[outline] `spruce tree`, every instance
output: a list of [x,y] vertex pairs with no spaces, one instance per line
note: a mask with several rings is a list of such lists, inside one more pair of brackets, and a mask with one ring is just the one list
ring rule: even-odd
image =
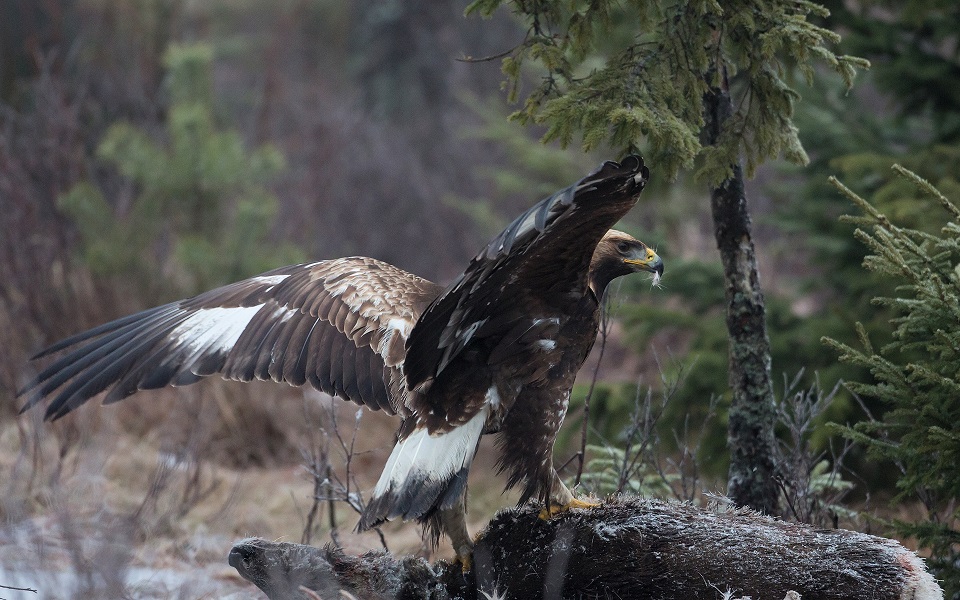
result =
[[890,307],[896,315],[890,322],[889,340],[876,349],[862,325],[857,323],[862,350],[824,337],[824,341],[839,352],[841,360],[869,369],[874,381],[847,383],[852,392],[881,401],[885,410],[881,416],[841,429],[845,435],[865,445],[875,457],[893,461],[900,469],[898,501],[908,505],[919,503],[926,510],[926,519],[916,522],[896,521],[898,533],[915,538],[933,554],[930,564],[945,583],[947,595],[960,594],[960,512],[955,504],[960,496],[960,338],[960,209],[929,183],[901,166],[893,167],[903,180],[936,200],[946,211],[944,222],[936,233],[898,226],[868,202],[839,183],[834,184],[861,209],[864,216],[850,219],[860,227],[854,235],[870,249],[863,266],[897,283],[895,296],[875,298],[874,302]]
[[715,234],[724,269],[729,355],[729,380],[733,393],[728,430],[731,461],[728,493],[735,502],[774,514],[777,508],[776,466],[773,459],[775,410],[770,370],[770,347],[765,324],[765,306],[758,275],[744,181],[764,161],[781,155],[799,165],[808,161],[791,118],[798,94],[787,81],[794,66],[811,82],[816,59],[838,72],[850,87],[857,66],[866,66],[866,61],[836,54],[827,47],[839,41],[839,35],[811,23],[808,17],[827,13],[815,2],[781,0],[720,2],[699,0],[672,2],[609,1],[477,0],[467,10],[488,16],[505,3],[527,24],[527,37],[502,60],[510,100],[518,99],[523,65],[536,62],[546,73],[513,117],[522,123],[546,126],[545,140],[557,140],[566,146],[578,138],[585,151],[607,144],[625,152],[643,152],[660,177],[673,178],[679,170],[696,168],[697,177],[709,187]]

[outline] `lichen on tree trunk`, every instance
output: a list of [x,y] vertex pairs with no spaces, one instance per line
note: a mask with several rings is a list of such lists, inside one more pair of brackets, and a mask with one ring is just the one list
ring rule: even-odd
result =
[[[724,271],[726,303],[726,320],[729,336],[729,381],[733,396],[728,418],[728,440],[730,455],[728,495],[739,506],[748,506],[768,514],[776,514],[778,510],[777,466],[775,462],[775,446],[774,429],[776,416],[771,377],[770,345],[766,330],[764,300],[760,285],[744,183],[742,167],[738,160],[733,166],[732,176],[711,190],[711,206],[715,235]],[[719,142],[723,124],[730,118],[733,108],[724,72],[720,88],[714,87],[704,97],[705,123],[705,142],[713,146]]]

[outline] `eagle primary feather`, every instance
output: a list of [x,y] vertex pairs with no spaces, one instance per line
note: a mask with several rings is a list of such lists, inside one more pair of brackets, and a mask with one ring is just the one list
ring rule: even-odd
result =
[[242,382],[257,379],[304,385],[403,418],[399,438],[360,522],[362,528],[393,518],[418,519],[448,533],[459,556],[469,553],[471,544],[464,517],[466,477],[481,434],[500,432],[500,468],[508,472],[508,486],[523,484],[523,497],[564,506],[574,499],[552,467],[552,445],[565,413],[574,378],[596,338],[603,290],[613,278],[641,270],[662,275],[662,262],[645,244],[611,228],[637,201],[650,175],[639,157],[629,156],[620,163],[608,162],[580,181],[539,202],[511,223],[472,260],[464,272],[445,288],[373,258],[352,257],[284,267],[183,300],[134,314],[67,338],[40,352],[35,358],[63,353],[21,388],[25,410],[49,397],[46,419],[57,419],[104,391],[104,403],[116,402],[142,389],[191,384],[213,373]]

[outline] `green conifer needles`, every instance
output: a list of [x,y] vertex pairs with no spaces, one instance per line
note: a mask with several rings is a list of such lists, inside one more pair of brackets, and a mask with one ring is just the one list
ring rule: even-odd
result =
[[862,326],[856,324],[864,350],[859,350],[825,337],[823,341],[840,353],[840,359],[869,369],[875,381],[846,384],[853,392],[882,400],[887,410],[879,417],[842,429],[845,435],[865,445],[875,456],[893,460],[901,469],[898,500],[909,503],[920,502],[928,513],[926,522],[897,524],[901,534],[916,536],[920,543],[934,552],[933,565],[942,568],[940,574],[960,589],[960,575],[954,567],[960,535],[960,522],[956,501],[960,496],[960,209],[929,183],[908,170],[895,165],[894,170],[907,181],[938,201],[946,212],[946,221],[937,234],[897,226],[865,200],[833,179],[834,185],[860,208],[864,216],[847,217],[861,227],[854,233],[870,250],[863,266],[898,282],[895,297],[876,298],[874,302],[892,307],[897,315],[891,322],[891,339],[877,350],[871,345]]
[[[509,4],[528,26],[526,38],[502,62],[510,100],[518,99],[524,64],[537,63],[542,77],[513,119],[546,126],[544,140],[572,144],[578,135],[585,151],[606,144],[624,152],[644,150],[659,171],[673,178],[679,169],[698,165],[698,175],[712,187],[728,177],[737,158],[743,155],[749,175],[764,160],[778,156],[803,165],[808,161],[792,121],[794,104],[800,97],[788,81],[794,67],[812,82],[816,60],[839,72],[849,88],[857,68],[870,66],[866,60],[837,54],[827,47],[839,41],[839,35],[811,23],[807,16],[828,14],[820,4],[802,1],[770,1],[764,2],[691,0],[678,2],[654,2],[598,0],[578,1],[476,0],[466,11],[490,15],[502,4]],[[731,79],[735,113],[725,124],[718,143],[705,148],[700,139],[704,121],[703,95],[712,87],[720,87],[724,71]]]

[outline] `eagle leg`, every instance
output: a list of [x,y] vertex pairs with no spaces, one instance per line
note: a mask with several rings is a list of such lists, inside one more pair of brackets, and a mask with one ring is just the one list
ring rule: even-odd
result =
[[554,516],[574,508],[592,508],[600,505],[600,503],[590,500],[584,500],[575,498],[572,493],[564,484],[554,469],[553,474],[553,483],[549,500],[539,514],[539,518],[543,520],[548,520]]
[[466,495],[465,492],[451,508],[438,510],[438,515],[442,529],[450,539],[456,555],[455,562],[460,564],[463,572],[469,572],[472,567],[473,542],[466,525]]

